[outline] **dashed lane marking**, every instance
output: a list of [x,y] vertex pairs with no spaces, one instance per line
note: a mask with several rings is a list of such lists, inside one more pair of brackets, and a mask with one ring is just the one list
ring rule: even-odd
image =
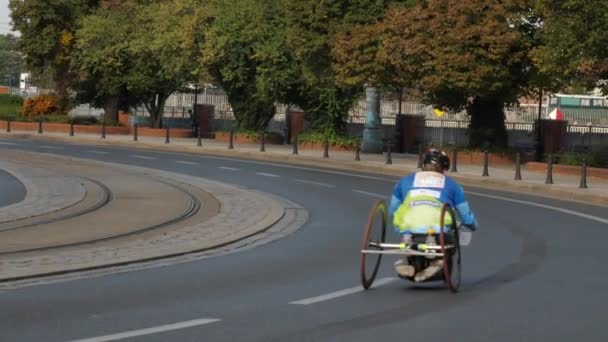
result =
[[133,158],[148,159],[155,159],[157,158],[147,156],[139,155],[130,155],[128,156]]
[[165,332],[175,330],[193,327],[211,323],[220,321],[220,319],[212,319],[205,318],[201,319],[198,319],[165,325],[149,328],[119,333],[77,340],[71,342],[99,342],[114,341],[134,337],[147,335]]
[[280,177],[279,175],[267,173],[255,173],[258,175],[268,177]]
[[312,181],[300,179],[297,179],[294,181],[298,182],[303,183],[316,185],[329,188],[335,188],[336,186],[334,185],[323,183]]
[[386,199],[387,197],[388,196],[369,192],[368,192],[360,190],[351,190],[354,192],[366,195],[383,199]]
[[176,160],[176,163],[190,165],[200,165],[200,164],[195,162],[185,161],[178,160],[177,162]]
[[[353,294],[364,291],[364,290],[361,286],[353,287],[329,293],[314,297],[299,300],[291,302],[288,304],[303,305],[308,305],[330,300],[341,297]],[[392,282],[398,279],[391,276],[391,278],[383,278],[379,279],[374,282],[374,287],[378,287]]]
[[223,166],[219,166],[221,167],[217,167],[220,169],[234,171],[241,170],[238,168]]

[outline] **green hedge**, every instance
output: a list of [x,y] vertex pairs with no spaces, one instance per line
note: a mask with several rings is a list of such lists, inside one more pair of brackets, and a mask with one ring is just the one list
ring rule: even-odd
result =
[[[258,139],[260,136],[260,132],[258,131],[238,129],[234,131],[234,133],[239,135],[251,139]],[[265,132],[265,140],[279,141],[283,141],[284,137],[281,133],[273,131],[268,131],[270,132]],[[230,131],[231,130],[219,129],[215,132],[220,132],[229,133]]]
[[355,148],[359,145],[359,140],[357,137],[347,136],[342,136],[329,134],[325,134],[321,132],[313,131],[309,131],[298,134],[298,143],[315,143],[324,144],[326,137],[330,145],[345,147]]
[[15,105],[19,106],[19,107],[23,105],[24,100],[21,96],[9,94],[0,94],[0,104],[9,105]]
[[600,146],[592,148],[589,152],[563,152],[557,155],[556,156],[556,163],[563,165],[582,165],[583,159],[586,159],[587,163],[587,166],[593,167],[608,168],[608,146]]

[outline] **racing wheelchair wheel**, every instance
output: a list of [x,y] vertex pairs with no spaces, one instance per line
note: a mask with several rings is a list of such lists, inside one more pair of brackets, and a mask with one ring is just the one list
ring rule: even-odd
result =
[[[375,203],[375,204],[369,216],[367,224],[365,227],[361,249],[364,250],[376,250],[381,251],[383,248],[378,245],[385,242],[386,235],[387,213],[387,209],[384,201],[380,200]],[[377,274],[380,264],[382,258],[382,254],[363,253],[362,251],[360,258],[360,273],[362,286],[367,290],[372,284]]]
[[[443,254],[443,273],[445,282],[450,291],[454,293],[458,291],[461,281],[461,253],[459,239],[459,233],[456,221],[456,217],[454,211],[448,204],[444,204],[441,209],[440,220],[440,232],[439,237],[441,249],[441,253]],[[449,226],[448,232],[444,232],[446,214],[447,215],[452,218],[452,222]]]

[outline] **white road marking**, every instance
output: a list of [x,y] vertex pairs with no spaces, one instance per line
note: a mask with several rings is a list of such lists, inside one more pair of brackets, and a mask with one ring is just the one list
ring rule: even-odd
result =
[[156,159],[153,157],[138,155],[129,155],[129,157],[137,158],[146,159]]
[[176,163],[191,165],[200,165],[199,163],[187,161],[178,161],[180,160],[176,161]]
[[279,175],[267,173],[256,173],[257,175],[269,177],[280,177]]
[[181,329],[202,325],[220,321],[220,319],[198,319],[171,324],[165,325],[149,328],[108,335],[96,337],[77,340],[71,342],[102,342],[119,340],[128,338],[133,337],[147,335],[164,332]]
[[40,148],[51,149],[64,149],[64,147],[53,146],[45,145],[41,145]]
[[17,143],[7,142],[0,142],[0,145],[17,145]]
[[109,154],[109,152],[105,151],[91,150],[90,150],[86,151],[86,152],[98,154]]
[[529,201],[521,200],[514,199],[500,196],[486,194],[477,192],[467,191],[467,193],[477,196],[495,199],[527,205],[556,211],[584,218],[601,223],[608,224],[608,219],[603,218],[570,210],[558,207],[547,205]]
[[[364,290],[360,285],[355,287],[349,288],[342,290],[318,296],[295,301],[289,302],[289,304],[303,305],[308,305],[329,300],[364,291]],[[392,282],[398,279],[391,276],[391,278],[385,278],[377,279],[374,283],[374,287],[378,287]]]
[[[333,171],[322,169],[318,169],[311,167],[305,167],[272,163],[246,160],[235,158],[211,156],[200,156],[200,158],[223,160],[234,162],[271,166],[290,169],[304,170],[330,174],[342,175],[352,177],[377,180],[387,182],[396,182],[400,177],[389,178],[378,176],[369,176],[351,173],[347,172]],[[465,191],[465,193],[478,194],[481,196],[491,197],[492,196],[497,199],[519,203],[532,205],[543,208],[559,211],[566,213],[593,220],[599,222],[606,223],[608,220],[594,216],[580,213],[557,207],[548,206],[533,202],[515,200],[510,198],[483,194],[469,191]],[[186,156],[190,157],[193,155],[176,152],[163,152],[164,154]],[[114,149],[121,150],[129,150],[134,151],[137,149],[120,147]],[[373,196],[381,196],[376,194],[367,193]],[[386,198],[384,195],[382,198]]]
[[369,192],[358,190],[351,190],[354,192],[360,193],[362,194],[371,196],[383,199],[386,199],[387,197],[388,196]]
[[223,166],[217,167],[220,169],[235,171],[240,170],[239,168],[229,167]]
[[312,181],[300,179],[297,179],[294,181],[298,182],[303,183],[316,185],[324,187],[333,188],[337,187],[336,186],[329,184]]

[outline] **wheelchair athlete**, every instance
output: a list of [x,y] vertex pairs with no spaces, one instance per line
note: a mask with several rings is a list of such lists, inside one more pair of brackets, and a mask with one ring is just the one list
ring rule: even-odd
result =
[[[446,153],[435,149],[429,149],[423,156],[422,170],[403,177],[394,188],[389,209],[389,213],[393,218],[394,229],[400,234],[402,243],[408,245],[414,242],[414,236],[426,236],[426,244],[437,244],[436,236],[439,232],[440,211],[443,203],[447,203],[458,212],[461,218],[464,226],[472,230],[476,229],[478,225],[475,216],[471,210],[464,194],[462,187],[453,179],[443,174],[450,166],[450,160]],[[441,258],[426,257],[431,259],[427,267],[417,272],[414,266],[410,264],[409,259],[405,256],[395,262],[394,268],[398,275],[405,278],[413,278],[418,282],[428,279],[436,274],[443,267]],[[452,222],[452,218],[446,215],[444,225],[449,226]]]

